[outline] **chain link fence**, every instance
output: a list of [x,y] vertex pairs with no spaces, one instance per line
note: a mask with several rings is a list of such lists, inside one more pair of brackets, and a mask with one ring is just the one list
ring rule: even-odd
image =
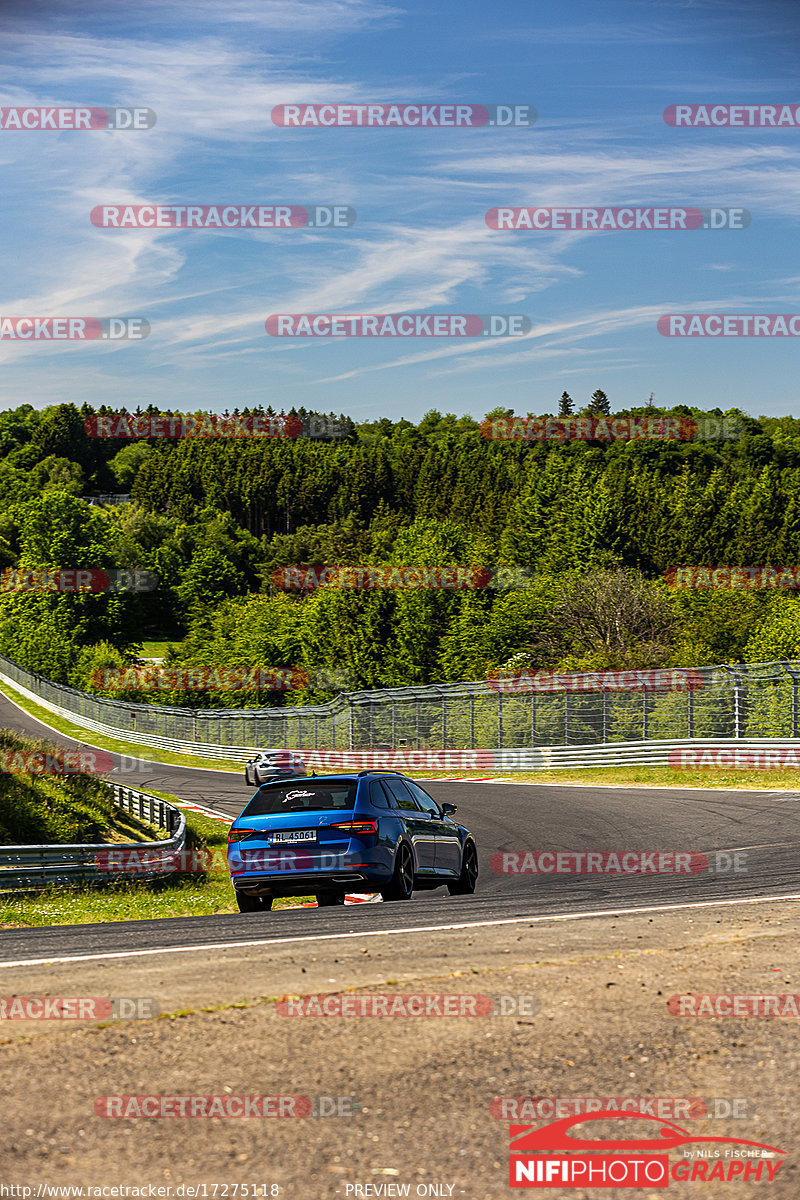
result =
[[[550,675],[542,689],[542,677],[519,675],[512,678],[344,693],[326,705],[201,710],[127,702],[90,695],[26,671],[0,655],[0,674],[53,709],[89,728],[102,728],[132,741],[169,741],[224,748],[287,747],[297,749],[502,749],[592,745],[643,740],[800,738],[800,661],[619,673],[596,677],[589,683],[586,676]],[[664,686],[642,684],[643,677],[668,678]]]

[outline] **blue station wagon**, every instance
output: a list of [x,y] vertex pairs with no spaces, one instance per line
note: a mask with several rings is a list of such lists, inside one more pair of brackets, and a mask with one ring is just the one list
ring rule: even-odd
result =
[[446,886],[451,895],[474,893],[478,874],[478,854],[472,833],[452,819],[457,807],[452,804],[439,805],[418,783],[393,771],[362,771],[358,773],[284,779],[262,785],[230,828],[227,860],[240,912],[269,911],[275,898],[315,894],[319,906],[342,905],[347,891],[379,892],[386,901],[410,899],[414,889],[423,890]]

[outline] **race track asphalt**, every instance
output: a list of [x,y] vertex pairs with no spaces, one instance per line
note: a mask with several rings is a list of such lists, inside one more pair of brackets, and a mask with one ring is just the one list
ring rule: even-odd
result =
[[[800,895],[800,793],[600,787],[529,783],[505,784],[430,781],[425,785],[437,799],[458,804],[458,820],[473,830],[480,853],[480,878],[475,896],[450,898],[444,890],[415,894],[411,902],[214,916],[0,931],[0,958],[5,962],[174,947],[228,945],[251,939],[323,937],[349,933],[441,928],[454,924],[479,924],[580,913],[628,911],[646,907]],[[502,872],[495,856],[504,851],[686,852],[708,856],[708,868],[689,873],[598,874]],[[228,815],[238,815],[252,793],[241,775],[126,758],[111,777],[128,786],[167,792]],[[0,695],[0,725],[40,736],[56,736]],[[58,736],[67,745],[79,744]]]

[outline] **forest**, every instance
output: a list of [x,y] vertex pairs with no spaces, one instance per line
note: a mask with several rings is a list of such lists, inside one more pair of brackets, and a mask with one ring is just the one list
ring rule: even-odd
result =
[[[795,577],[777,570],[800,565],[800,419],[650,403],[617,412],[599,388],[579,414],[594,421],[593,436],[554,437],[555,425],[575,410],[565,392],[551,414],[519,413],[497,406],[481,419],[430,412],[416,424],[404,419],[357,422],[346,416],[291,409],[285,427],[293,436],[98,437],[96,419],[115,410],[64,403],[37,411],[28,404],[0,415],[0,653],[43,676],[101,694],[199,707],[300,704],[331,698],[331,686],[346,677],[348,690],[483,678],[501,669],[578,670],[649,668],[800,658],[800,616]],[[303,686],[279,689],[255,685],[233,690],[179,686],[137,687],[129,673],[124,689],[98,686],[138,661],[144,641],[169,639],[168,666],[240,672],[292,670]],[[61,591],[22,585],[26,572],[78,569],[155,572],[155,590]],[[704,586],[709,577],[680,567],[776,567],[775,572],[727,572],[727,586]],[[649,427],[652,436],[608,436],[607,425],[616,419],[619,429]],[[270,407],[222,416],[272,415]],[[314,579],[315,586],[286,586],[296,579]]]

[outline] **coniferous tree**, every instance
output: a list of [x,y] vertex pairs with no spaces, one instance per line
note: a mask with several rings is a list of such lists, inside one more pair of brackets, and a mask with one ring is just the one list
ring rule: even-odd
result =
[[574,411],[574,403],[568,392],[564,391],[561,396],[559,403],[559,410],[558,414],[559,418],[570,417]]
[[590,409],[592,415],[601,416],[609,416],[611,412],[610,402],[608,397],[604,391],[598,389],[592,393]]

